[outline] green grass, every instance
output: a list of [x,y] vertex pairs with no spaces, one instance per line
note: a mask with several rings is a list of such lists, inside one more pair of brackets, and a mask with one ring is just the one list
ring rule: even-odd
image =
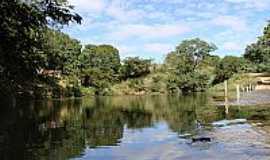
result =
[[167,80],[167,74],[165,73],[158,72],[156,73],[152,73],[144,77],[137,78],[133,79],[129,79],[113,86],[112,85],[111,91],[112,89],[112,95],[132,95],[151,94],[162,94],[167,92],[166,84]]
[[[256,82],[256,77],[252,77],[247,74],[235,74],[233,77],[228,80],[228,93],[229,99],[235,99],[236,97],[236,89],[237,85],[240,85],[240,89],[249,85],[250,84],[255,84]],[[213,97],[220,97],[224,96],[224,83],[220,83],[210,88],[208,91]]]

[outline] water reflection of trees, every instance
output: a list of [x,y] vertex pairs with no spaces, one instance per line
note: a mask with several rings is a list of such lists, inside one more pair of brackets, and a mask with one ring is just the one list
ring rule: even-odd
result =
[[193,132],[198,126],[198,122],[205,123],[211,122],[213,119],[217,119],[219,115],[218,111],[213,111],[213,107],[207,106],[207,97],[202,95],[189,97],[173,96],[130,97],[110,97],[90,98],[82,100],[58,101],[53,101],[23,104],[9,110],[3,111],[1,116],[0,141],[0,151],[1,159],[30,159],[48,159],[48,157],[52,159],[65,159],[76,156],[81,154],[86,147],[94,148],[102,146],[113,146],[119,144],[123,136],[124,128],[135,129],[149,127],[153,126],[156,121],[166,121],[169,126],[172,130],[181,134],[187,132]]
[[[81,137],[80,130],[70,130],[67,126],[65,122],[61,120],[60,112],[62,107],[67,108],[72,108],[76,103],[75,101],[71,103],[67,102],[63,103],[51,101],[47,103],[31,103],[21,104],[14,108],[5,107],[5,109],[2,108],[1,112],[0,143],[0,159],[42,159],[64,159],[80,154],[83,150],[85,146],[77,142]],[[76,144],[76,148],[73,144],[77,143]]]

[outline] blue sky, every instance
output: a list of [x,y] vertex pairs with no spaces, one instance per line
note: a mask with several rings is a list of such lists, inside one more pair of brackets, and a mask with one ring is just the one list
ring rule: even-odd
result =
[[243,54],[246,45],[255,41],[258,36],[262,34],[262,30],[265,25],[267,20],[270,20],[270,0],[69,0],[71,4],[75,6],[75,10],[84,18],[82,25],[71,25],[65,28],[64,32],[68,33],[73,37],[78,39],[84,44],[110,44],[119,49],[121,58],[132,56],[138,56],[146,58],[152,58],[161,63],[166,54],[170,51],[174,50],[175,46],[185,39],[189,39],[198,37],[209,42],[215,43],[219,49],[214,53],[221,56],[228,55],[239,55]]

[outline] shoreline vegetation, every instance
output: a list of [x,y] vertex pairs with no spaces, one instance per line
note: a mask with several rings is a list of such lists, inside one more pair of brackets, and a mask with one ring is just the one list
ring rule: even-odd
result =
[[270,72],[270,21],[263,31],[263,35],[258,38],[257,42],[248,45],[244,54],[241,57],[231,56],[220,57],[212,54],[218,48],[215,44],[207,42],[198,38],[193,38],[184,40],[177,45],[174,50],[167,54],[163,63],[161,64],[154,63],[154,60],[135,57],[120,58],[119,50],[113,46],[108,44],[98,45],[90,44],[82,45],[80,41],[71,37],[60,30],[60,28],[73,22],[81,24],[82,19],[79,15],[73,12],[73,7],[68,5],[66,0],[60,2],[52,0],[53,1],[31,1],[27,3],[19,1],[4,1],[0,2],[0,22],[0,96],[28,97],[32,99],[57,98],[103,95],[129,95],[164,94],[177,93],[186,94],[194,92],[199,92],[219,90],[220,86],[226,79],[233,83],[237,81],[245,81],[249,78],[242,76],[248,73],[253,73]]

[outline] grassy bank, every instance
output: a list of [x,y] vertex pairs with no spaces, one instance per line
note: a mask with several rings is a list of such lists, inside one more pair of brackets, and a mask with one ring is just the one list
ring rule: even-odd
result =
[[133,79],[129,79],[113,86],[112,85],[111,92],[112,90],[112,95],[136,95],[155,94],[163,94],[168,92],[167,89],[167,83],[166,85],[167,79],[167,75],[168,74],[159,72],[160,73],[152,73],[144,77]]
[[145,76],[137,78],[128,79],[103,88],[89,87],[85,87],[79,84],[78,79],[70,77],[62,77],[59,79],[50,82],[37,85],[40,87],[34,87],[28,90],[33,90],[34,95],[31,95],[37,99],[44,98],[63,98],[74,97],[91,96],[100,95],[107,96],[130,95],[151,95],[166,94],[168,93],[167,86],[167,77],[168,77],[167,73],[158,72],[154,72]]
[[[257,77],[251,75],[246,73],[242,73],[240,74],[236,74],[229,79],[228,82],[228,93],[229,99],[235,99],[237,95],[236,90],[237,85],[240,85],[240,89],[243,89],[241,88],[247,86],[250,84],[255,84],[257,81]],[[224,92],[225,88],[224,87],[224,83],[220,83],[220,84],[215,85],[208,90],[209,94],[213,96],[213,97],[218,99],[221,98],[224,100]]]

